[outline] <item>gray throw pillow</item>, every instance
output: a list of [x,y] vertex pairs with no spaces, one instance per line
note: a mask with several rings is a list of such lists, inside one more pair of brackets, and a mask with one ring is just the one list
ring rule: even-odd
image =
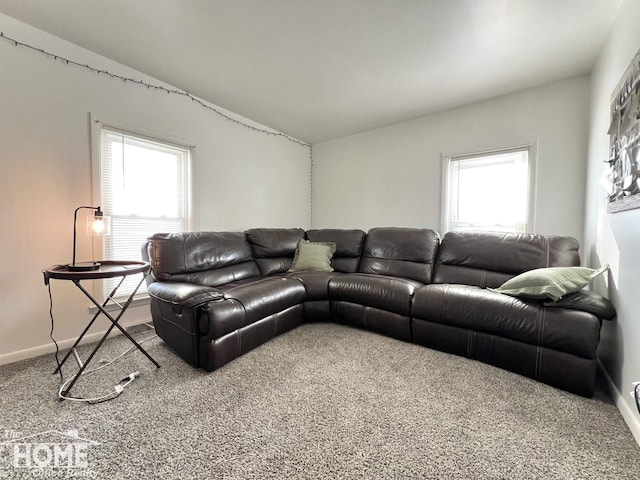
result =
[[293,261],[289,272],[304,271],[317,271],[332,272],[333,270],[331,263],[334,254],[336,250],[336,244],[332,242],[310,242],[306,240],[300,240],[296,249]]
[[568,293],[577,292],[588,284],[590,280],[606,271],[610,265],[606,265],[596,270],[585,267],[553,267],[530,270],[519,275],[505,282],[498,289],[488,289],[496,292],[519,297],[538,299],[549,299],[556,301]]

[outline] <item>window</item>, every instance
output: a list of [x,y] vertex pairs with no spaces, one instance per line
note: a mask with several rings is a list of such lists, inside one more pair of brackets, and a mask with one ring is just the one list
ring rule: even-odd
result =
[[533,171],[529,156],[532,145],[512,149],[458,156],[445,157],[443,170],[444,180],[444,231],[457,230],[484,230],[510,232],[525,232],[531,229],[530,188]]
[[[111,216],[111,235],[103,238],[103,258],[118,260],[139,260],[141,256],[141,247],[147,237],[155,233],[174,233],[189,230],[190,207],[189,176],[190,150],[186,147],[138,135],[101,125],[100,130],[99,175],[100,204],[105,214]],[[118,291],[118,297],[130,294],[140,280],[138,275],[126,279]],[[111,292],[119,279],[104,280],[103,286],[105,296]],[[143,293],[147,285],[143,284],[138,293]]]

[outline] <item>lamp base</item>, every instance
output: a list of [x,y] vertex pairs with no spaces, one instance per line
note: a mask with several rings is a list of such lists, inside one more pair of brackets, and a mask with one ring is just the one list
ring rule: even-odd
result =
[[100,262],[79,262],[74,264],[66,264],[67,271],[78,272],[97,270],[100,268],[101,264]]

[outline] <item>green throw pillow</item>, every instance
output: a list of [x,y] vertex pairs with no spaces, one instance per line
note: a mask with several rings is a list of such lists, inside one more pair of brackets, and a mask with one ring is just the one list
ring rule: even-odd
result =
[[297,247],[291,267],[288,272],[305,271],[319,271],[332,272],[333,270],[331,263],[332,258],[336,250],[336,244],[332,242],[310,242],[306,240],[300,240]]
[[555,267],[535,269],[523,273],[505,282],[498,289],[488,289],[496,292],[514,296],[537,299],[549,299],[556,301],[568,293],[577,292],[588,284],[590,280],[606,271],[610,265],[606,265],[596,270],[585,267]]

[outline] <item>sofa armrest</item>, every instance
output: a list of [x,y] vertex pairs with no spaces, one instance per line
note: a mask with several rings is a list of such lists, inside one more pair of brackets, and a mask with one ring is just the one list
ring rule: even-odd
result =
[[608,299],[594,292],[584,290],[568,294],[555,302],[545,302],[543,306],[555,308],[564,308],[584,311],[590,313],[603,320],[612,320],[616,315],[615,307]]
[[148,286],[148,292],[150,296],[161,301],[176,305],[185,309],[204,304],[213,301],[218,301],[224,298],[224,293],[213,287],[199,285],[187,283],[169,282],[155,282]]

